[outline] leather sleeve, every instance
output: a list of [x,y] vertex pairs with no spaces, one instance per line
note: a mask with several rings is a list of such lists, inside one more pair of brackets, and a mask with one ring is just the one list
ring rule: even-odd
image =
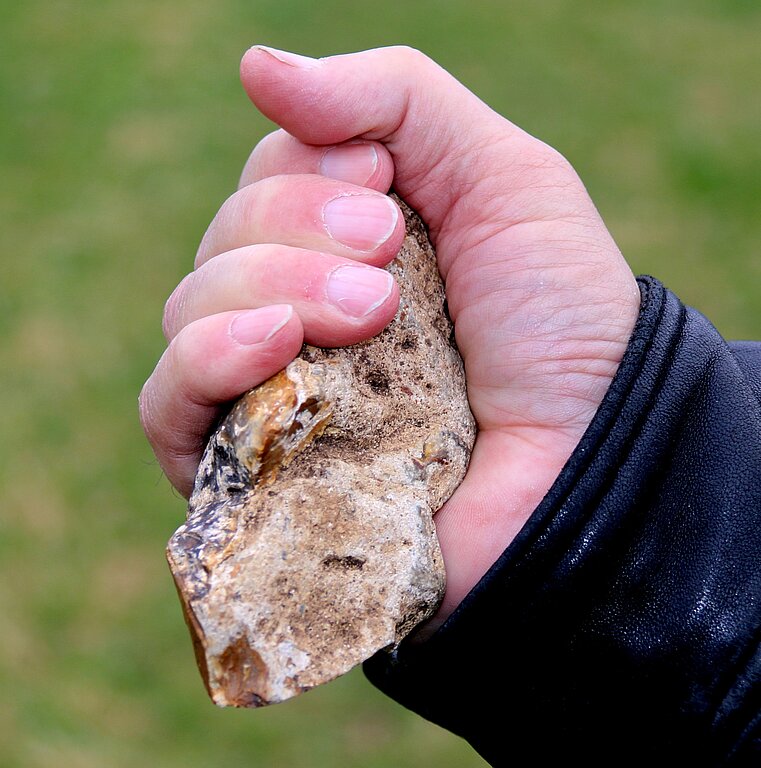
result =
[[708,321],[651,278],[640,278],[642,311],[621,365],[602,406],[557,480],[514,541],[438,632],[422,644],[402,643],[394,653],[379,653],[365,664],[366,675],[381,690],[424,717],[464,737],[492,765],[551,765],[577,757],[585,765],[610,765],[648,760],[654,765],[761,766],[761,344],[727,344]]

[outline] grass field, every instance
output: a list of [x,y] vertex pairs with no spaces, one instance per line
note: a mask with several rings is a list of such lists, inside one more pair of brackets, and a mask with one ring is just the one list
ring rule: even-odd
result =
[[206,700],[163,554],[165,542],[184,514],[184,505],[163,480],[137,425],[136,395],[163,348],[160,317],[164,299],[190,267],[198,240],[218,206],[232,190],[249,149],[271,127],[250,107],[237,81],[238,57],[255,41],[318,55],[402,42],[423,48],[494,107],[565,153],[576,166],[635,271],[654,273],[731,337],[761,338],[761,6],[752,0],[534,1],[491,0],[360,3],[277,0],[79,0],[13,0],[0,4],[0,347],[3,403],[0,434],[0,762],[4,768],[116,768],[230,766],[468,767],[484,764],[464,742],[407,712],[372,688],[358,671],[295,701],[262,711],[218,711]]

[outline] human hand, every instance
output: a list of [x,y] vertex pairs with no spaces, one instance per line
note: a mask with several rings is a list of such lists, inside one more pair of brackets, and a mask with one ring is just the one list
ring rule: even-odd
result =
[[[223,206],[201,242],[194,270],[167,301],[164,324],[169,346],[141,393],[140,406],[144,429],[169,480],[187,496],[206,439],[224,404],[283,368],[298,353],[303,339],[320,346],[351,344],[375,334],[391,320],[398,304],[398,291],[381,267],[393,258],[403,239],[403,221],[385,193],[391,185],[425,219],[434,243],[467,376],[468,396],[479,430],[466,478],[435,518],[447,574],[447,594],[433,626],[445,619],[508,545],[554,481],[594,415],[618,367],[638,313],[639,293],[636,282],[575,172],[561,155],[499,116],[428,58],[408,48],[388,48],[315,60],[255,46],[244,55],[241,80],[257,108],[283,128],[261,141],[242,174],[240,189]],[[345,269],[360,262],[361,272]]]

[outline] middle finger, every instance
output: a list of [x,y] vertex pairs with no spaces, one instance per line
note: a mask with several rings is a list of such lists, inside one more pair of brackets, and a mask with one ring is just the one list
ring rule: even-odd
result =
[[384,265],[393,258],[401,246],[404,235],[404,223],[399,208],[388,196],[376,191],[315,175],[282,175],[267,178],[238,190],[222,206],[203,238],[196,257],[196,268],[218,255],[248,245],[274,243],[321,251],[375,265]]

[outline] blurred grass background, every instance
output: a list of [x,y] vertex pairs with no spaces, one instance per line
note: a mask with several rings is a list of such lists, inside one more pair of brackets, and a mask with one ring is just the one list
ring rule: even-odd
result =
[[401,42],[424,49],[499,111],[565,153],[573,161],[635,271],[652,273],[709,316],[728,337],[761,338],[761,8],[755,0],[600,2],[589,0],[346,3],[338,0],[129,0],[13,0],[0,3],[0,345],[3,402],[0,426],[0,764],[7,768],[184,766],[482,766],[467,744],[386,700],[357,672],[292,702],[261,711],[217,710],[206,700],[163,554],[164,543],[184,515],[184,502],[169,491],[143,439],[136,416],[136,394],[164,347],[159,325],[163,301],[191,264],[197,243],[217,207],[233,189],[249,149],[270,127],[248,104],[236,78],[239,56],[256,41],[317,56]]

